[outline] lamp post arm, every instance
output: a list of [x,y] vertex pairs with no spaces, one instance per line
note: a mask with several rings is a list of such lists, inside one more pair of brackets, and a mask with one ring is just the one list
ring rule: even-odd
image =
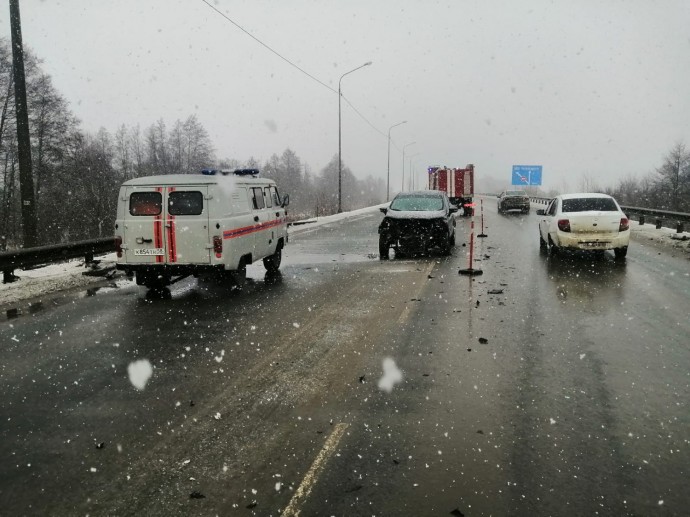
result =
[[370,61],[341,75],[338,86],[338,209],[338,213],[342,213],[342,161],[341,156],[342,146],[341,123],[341,100],[342,96],[341,89],[341,84],[343,77],[373,63]]
[[392,129],[397,126],[407,123],[407,121],[405,120],[401,122],[393,125],[389,127],[388,134],[388,154],[387,177],[387,184],[386,201],[389,202],[390,190],[390,144],[391,140],[390,135]]

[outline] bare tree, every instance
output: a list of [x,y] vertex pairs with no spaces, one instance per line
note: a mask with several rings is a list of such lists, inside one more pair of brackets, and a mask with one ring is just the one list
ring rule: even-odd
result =
[[598,183],[591,173],[582,173],[580,180],[580,192],[586,193],[599,192],[602,190]]
[[124,124],[122,124],[115,133],[115,145],[116,163],[122,177],[124,181],[133,177],[133,167],[131,155],[132,155],[131,149],[129,132]]
[[193,172],[197,172],[203,168],[211,165],[215,160],[213,147],[206,129],[201,125],[195,115],[191,115],[186,120],[183,125],[186,147],[186,158],[184,164],[184,172],[188,173]]
[[657,174],[659,175],[658,184],[662,193],[666,195],[668,200],[668,209],[675,210],[687,209],[690,205],[690,199],[688,199],[690,192],[690,154],[683,143],[676,143],[666,156],[662,165],[657,170]]
[[183,172],[189,172],[186,170],[187,164],[185,163],[187,158],[186,153],[186,137],[184,128],[181,121],[177,120],[173,126],[167,141],[168,149],[168,155],[170,159],[169,164],[169,170],[165,173],[174,174],[179,174]]

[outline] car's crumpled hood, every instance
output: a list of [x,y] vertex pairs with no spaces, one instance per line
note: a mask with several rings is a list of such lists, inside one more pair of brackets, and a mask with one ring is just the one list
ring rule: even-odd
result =
[[387,212],[386,217],[393,219],[434,219],[445,218],[445,210],[433,211],[398,211],[389,209]]

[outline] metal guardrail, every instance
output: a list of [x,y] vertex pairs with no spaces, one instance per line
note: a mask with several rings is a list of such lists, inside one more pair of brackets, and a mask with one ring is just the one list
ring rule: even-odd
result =
[[[675,227],[677,233],[683,233],[685,225],[690,223],[690,213],[678,212],[640,207],[620,206],[629,218],[638,220],[640,225],[644,225],[648,220],[652,220],[658,230],[661,226]],[[544,204],[548,204],[552,198],[531,197],[530,200],[535,203]]]
[[93,262],[95,255],[115,252],[115,237],[109,237],[80,241],[72,243],[51,245],[8,251],[0,252],[0,270],[3,274],[3,283],[8,283],[17,280],[13,270],[28,267],[69,260],[75,258],[84,257],[86,263]]

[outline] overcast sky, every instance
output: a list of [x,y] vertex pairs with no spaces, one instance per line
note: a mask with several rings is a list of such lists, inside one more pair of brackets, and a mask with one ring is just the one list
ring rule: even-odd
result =
[[[690,2],[686,0],[500,1],[317,0],[265,1],[210,0],[211,4],[257,38],[336,91],[340,76],[370,60],[374,63],[343,78],[341,91],[370,124],[342,102],[342,158],[358,177],[387,177],[387,134],[391,125],[408,120],[392,130],[391,185],[400,185],[403,145],[416,142],[406,148],[405,168],[411,155],[419,178],[429,164],[458,167],[474,162],[477,176],[498,178],[509,185],[512,164],[542,164],[544,188],[576,189],[584,172],[607,186],[628,175],[642,176],[657,167],[674,142],[690,143]],[[161,117],[169,124],[195,113],[209,132],[219,158],[266,159],[290,146],[316,173],[338,152],[338,94],[284,62],[200,0],[25,0],[20,2],[24,45],[33,50],[88,132],[103,127],[113,132],[120,124],[148,126]],[[0,15],[2,35],[9,38],[9,9],[7,1]]]

